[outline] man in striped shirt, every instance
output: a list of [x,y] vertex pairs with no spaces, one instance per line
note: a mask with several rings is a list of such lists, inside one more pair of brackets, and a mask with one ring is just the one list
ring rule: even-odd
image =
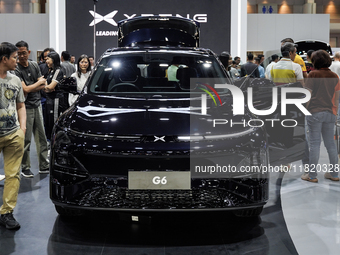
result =
[[[303,73],[303,77],[306,78],[307,78],[307,69],[304,61],[297,53],[295,57],[293,60],[293,62],[299,64],[301,67]],[[281,47],[284,43],[289,42],[294,44],[294,40],[291,38],[286,38],[282,40],[281,41]]]
[[277,84],[275,85],[280,85],[288,83],[301,82],[303,85],[303,75],[302,70],[300,65],[293,62],[295,58],[296,54],[296,49],[295,44],[287,42],[288,43],[284,43],[281,47],[282,59],[275,64],[270,71],[271,76],[271,80]]
[[[292,62],[295,58],[296,54],[296,49],[295,44],[287,42],[281,46],[281,51],[283,58],[274,65],[272,67],[270,71],[270,79],[277,85],[281,85],[289,83],[301,82],[303,85],[303,75],[301,67],[299,64]],[[280,128],[276,128],[272,134],[273,139],[278,145],[283,146],[288,148],[293,145],[293,140],[294,128],[288,127],[282,127]],[[290,163],[286,165],[281,165],[281,171],[289,171],[290,167]],[[283,119],[283,116],[280,117]]]

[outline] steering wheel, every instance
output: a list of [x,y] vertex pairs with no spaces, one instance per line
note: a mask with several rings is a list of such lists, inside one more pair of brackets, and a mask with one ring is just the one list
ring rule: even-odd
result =
[[126,86],[134,88],[137,92],[140,92],[140,90],[135,84],[129,83],[120,83],[116,84],[113,86],[112,87],[109,91],[110,92],[114,92],[114,88],[115,89],[118,87],[122,86]]

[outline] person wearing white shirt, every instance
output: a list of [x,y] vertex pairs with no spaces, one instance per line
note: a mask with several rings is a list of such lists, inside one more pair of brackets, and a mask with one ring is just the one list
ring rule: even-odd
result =
[[[77,62],[77,71],[70,76],[73,77],[76,79],[77,83],[77,92],[81,92],[84,86],[86,81],[89,76],[91,71],[91,67],[89,57],[86,55],[84,54],[80,56]],[[78,95],[69,94],[68,102],[71,105],[75,102],[78,97]]]
[[[335,73],[340,77],[340,51],[339,51],[334,54],[334,60],[329,68],[331,71]],[[338,113],[337,120],[339,123],[340,119],[340,108],[339,106],[338,109]],[[340,106],[340,102],[339,105]]]
[[275,65],[279,60],[279,59],[278,55],[274,54],[271,57],[272,61],[270,63],[266,68],[265,74],[265,78],[270,79],[271,75],[270,77],[270,71],[273,65]]
[[331,71],[335,73],[340,77],[340,51],[339,51],[334,54],[334,60],[329,68]]
[[271,78],[272,81],[276,83],[276,85],[283,85],[283,84],[299,82],[303,85],[304,84],[304,80],[303,73],[301,66],[299,64],[292,62],[295,58],[296,54],[296,48],[295,44],[287,42],[281,46],[281,50],[282,56],[281,60],[276,63],[273,67],[270,72]]

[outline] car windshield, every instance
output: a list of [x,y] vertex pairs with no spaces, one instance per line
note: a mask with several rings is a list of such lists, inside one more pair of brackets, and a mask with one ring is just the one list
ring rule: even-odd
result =
[[[202,78],[213,78],[214,82],[223,83],[230,83],[229,79],[222,67],[215,57],[211,55],[192,52],[188,53],[173,51],[160,50],[156,52],[141,51],[132,53],[122,52],[118,52],[114,55],[108,55],[103,57],[98,65],[96,70],[89,83],[88,93],[122,96],[157,94],[167,94],[172,97],[182,97],[192,93],[202,93],[198,80]],[[228,89],[219,89],[218,93],[227,93]]]

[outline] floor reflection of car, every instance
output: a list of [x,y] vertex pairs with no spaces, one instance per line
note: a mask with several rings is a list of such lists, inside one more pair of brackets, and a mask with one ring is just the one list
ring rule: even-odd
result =
[[[258,170],[269,165],[269,148],[268,139],[274,139],[274,133],[268,133],[260,120],[246,109],[244,115],[233,115],[233,98],[229,88],[214,88],[214,84],[230,84],[230,80],[217,56],[210,50],[198,48],[199,25],[191,20],[174,17],[142,17],[119,22],[119,48],[107,50],[99,60],[78,100],[59,118],[54,127],[50,163],[50,196],[60,215],[72,215],[80,213],[84,210],[108,210],[140,212],[214,210],[232,210],[239,216],[252,216],[260,214],[264,205],[268,199],[268,173]],[[273,164],[286,162],[299,155],[288,150],[303,143],[303,136],[293,128],[291,134],[282,141],[283,145],[278,149],[279,155],[271,157]],[[259,102],[256,107],[267,107],[263,103],[269,95],[260,88],[255,92]],[[226,123],[231,121],[240,124],[212,126],[216,120],[222,120]],[[173,64],[176,71],[176,78],[168,78],[174,71],[169,69]],[[206,98],[206,113],[202,112],[204,98]],[[252,126],[244,124],[252,120]],[[253,169],[253,171],[240,171],[243,169]]]

